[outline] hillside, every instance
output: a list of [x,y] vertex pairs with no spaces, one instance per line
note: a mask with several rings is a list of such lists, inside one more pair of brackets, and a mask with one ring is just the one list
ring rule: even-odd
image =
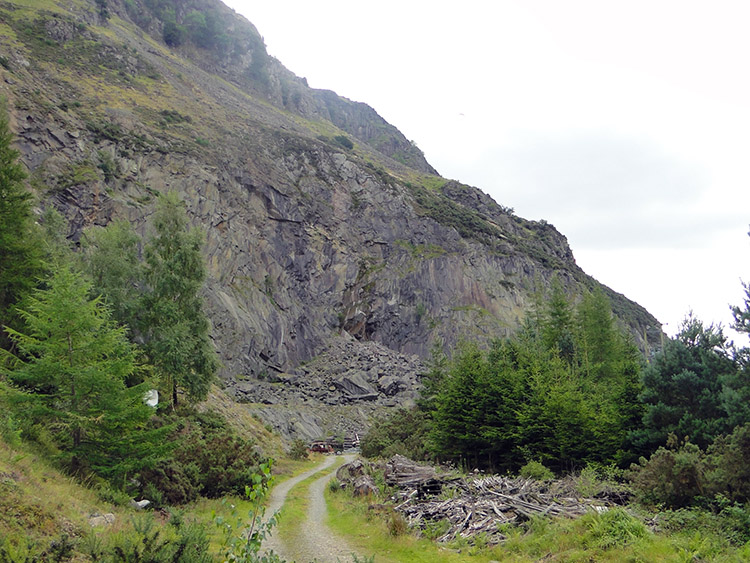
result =
[[[556,276],[573,297],[600,285],[578,267],[564,236],[548,223],[524,220],[474,187],[440,177],[417,148],[369,107],[311,87],[267,54],[262,38],[254,26],[215,0],[7,0],[0,3],[0,96],[6,96],[22,156],[41,207],[56,206],[69,221],[68,239],[79,241],[85,227],[125,217],[143,231],[157,194],[175,189],[186,203],[192,222],[206,230],[209,277],[205,292],[224,383],[242,401],[263,402],[262,415],[284,434],[308,436],[343,428],[344,421],[364,421],[373,408],[397,404],[413,398],[421,368],[412,354],[424,359],[435,342],[451,347],[464,336],[483,341],[513,333],[529,310],[534,296]],[[616,315],[637,339],[658,322],[641,307],[605,287]]]

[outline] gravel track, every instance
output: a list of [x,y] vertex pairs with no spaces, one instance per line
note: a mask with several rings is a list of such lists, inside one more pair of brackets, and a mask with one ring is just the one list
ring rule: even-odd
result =
[[[327,512],[327,508],[323,494],[328,482],[335,476],[335,472],[315,480],[310,486],[308,492],[308,512],[300,534],[290,545],[283,543],[277,533],[273,535],[264,543],[266,549],[270,549],[289,562],[295,561],[301,563],[316,561],[320,563],[331,563],[351,561],[353,552],[344,539],[334,535],[324,522]],[[282,507],[290,490],[299,483],[334,464],[338,457],[328,456],[321,464],[310,470],[284,482],[272,491],[266,514],[271,515]],[[345,455],[343,459],[347,462],[354,460],[355,455]]]

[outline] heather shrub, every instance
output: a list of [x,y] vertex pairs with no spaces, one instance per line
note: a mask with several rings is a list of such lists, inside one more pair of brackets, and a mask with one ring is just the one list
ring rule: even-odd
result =
[[[141,493],[151,500],[157,501],[160,492],[162,502],[169,505],[182,504],[192,501],[199,496],[214,498],[229,494],[242,494],[246,485],[251,482],[258,466],[263,460],[252,442],[237,436],[218,413],[210,412],[200,413],[187,411],[182,413],[176,424],[171,438],[177,445],[167,458],[161,460],[153,467],[142,472],[139,477]],[[160,422],[168,423],[168,419]]]
[[705,478],[705,455],[697,445],[686,442],[677,449],[675,436],[671,435],[668,445],[671,449],[661,447],[647,460],[642,457],[638,465],[632,464],[629,475],[637,496],[642,503],[649,505],[662,505],[672,508],[680,508],[692,504],[696,498],[704,494]]
[[709,492],[723,495],[729,500],[739,502],[750,502],[750,423],[743,426],[738,426],[730,435],[717,438],[707,451],[706,487]]

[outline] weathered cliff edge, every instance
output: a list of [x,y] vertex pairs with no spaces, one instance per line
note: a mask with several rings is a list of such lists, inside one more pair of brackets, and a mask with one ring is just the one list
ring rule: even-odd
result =
[[[451,347],[464,337],[484,341],[513,333],[529,309],[531,294],[557,276],[574,297],[599,285],[577,266],[565,238],[549,224],[521,219],[476,188],[439,178],[418,149],[369,107],[311,88],[268,55],[253,25],[213,0],[175,1],[178,22],[194,9],[213,10],[235,41],[230,53],[189,43],[168,47],[163,40],[163,23],[157,18],[135,25],[132,6],[147,13],[147,5],[139,1],[108,0],[109,17],[104,18],[95,0],[50,1],[35,9],[13,1],[0,3],[0,95],[6,96],[22,156],[43,206],[54,205],[69,219],[69,237],[77,241],[85,227],[125,216],[142,231],[157,193],[175,189],[184,200],[192,221],[207,231],[206,257],[210,273],[205,292],[224,383],[243,401],[265,404],[264,417],[288,435],[310,436],[343,427],[336,417],[363,421],[374,408],[414,399],[420,363],[435,342]],[[658,321],[641,307],[605,287],[618,317],[638,338]],[[345,373],[329,369],[345,365]]]

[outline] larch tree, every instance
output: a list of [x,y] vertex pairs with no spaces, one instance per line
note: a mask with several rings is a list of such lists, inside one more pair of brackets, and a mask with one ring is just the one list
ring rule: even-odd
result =
[[2,329],[3,324],[19,329],[19,319],[15,309],[20,299],[31,291],[43,271],[43,256],[41,239],[34,224],[32,209],[32,195],[24,185],[26,174],[22,165],[18,162],[19,154],[11,145],[13,139],[4,102],[0,101],[0,347],[6,348],[11,345]]
[[19,400],[27,405],[23,415],[35,419],[49,429],[67,464],[73,471],[92,470],[108,477],[134,471],[144,466],[156,451],[146,440],[148,434],[144,432],[152,410],[143,403],[145,386],[126,387],[126,380],[137,368],[134,349],[127,338],[125,330],[112,322],[109,311],[100,298],[91,298],[91,284],[68,264],[54,266],[52,275],[45,281],[43,289],[35,289],[20,311],[24,324],[23,331],[6,329],[19,351],[12,368],[3,370],[16,388],[22,391]]

